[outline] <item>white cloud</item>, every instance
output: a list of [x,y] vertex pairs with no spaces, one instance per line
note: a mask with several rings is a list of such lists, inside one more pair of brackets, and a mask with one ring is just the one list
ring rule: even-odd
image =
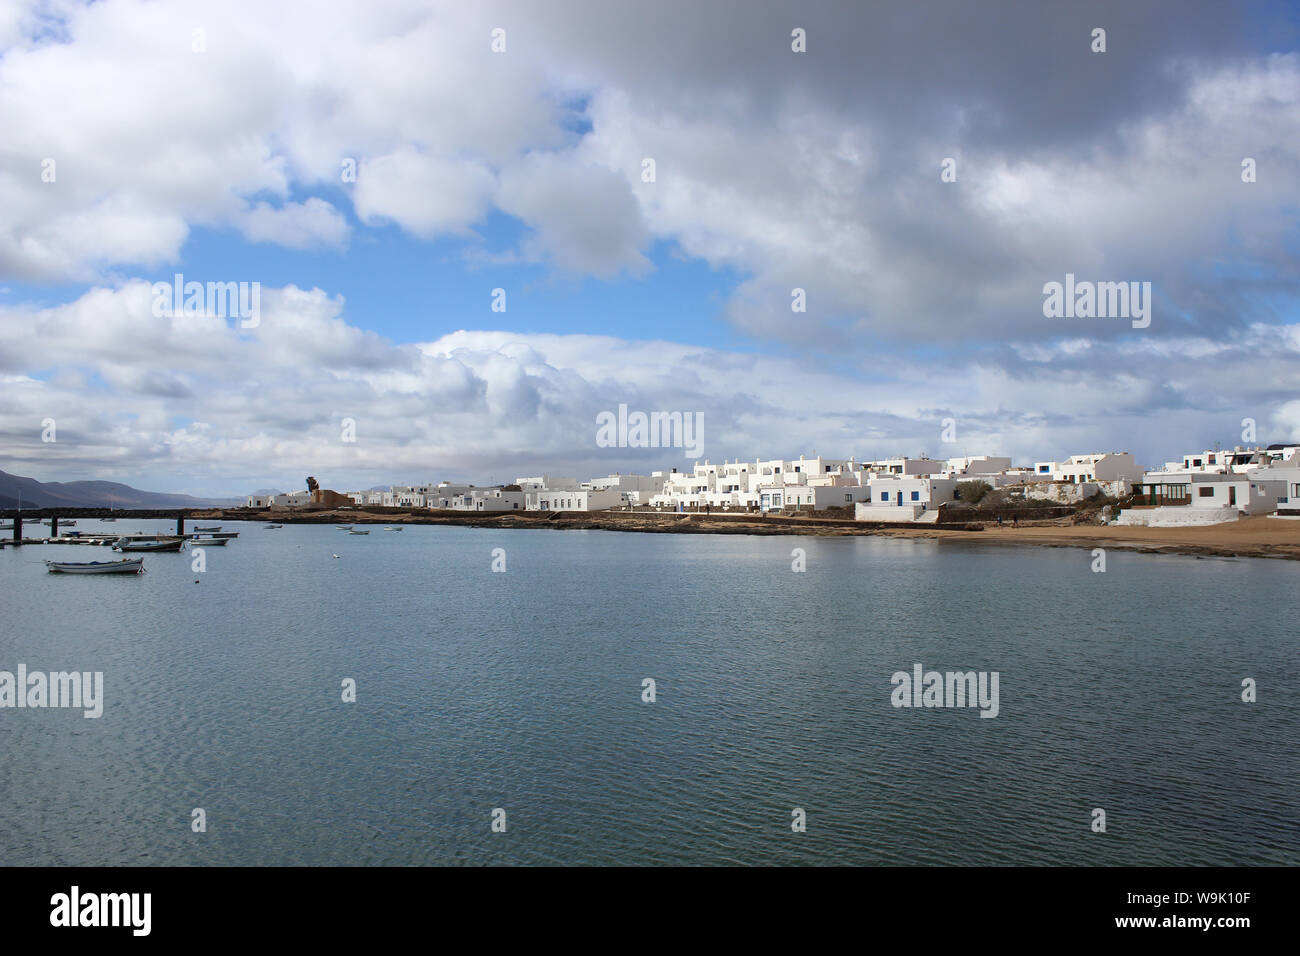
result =
[[536,229],[528,250],[539,258],[549,259],[558,269],[609,278],[624,270],[643,275],[651,266],[641,251],[650,238],[637,203],[625,179],[609,168],[576,164],[572,156],[552,153],[529,155],[503,173],[496,197],[496,206]]
[[[342,301],[319,290],[263,289],[262,322],[252,330],[213,317],[154,317],[149,284],[136,280],[114,289],[96,288],[70,304],[44,309],[0,307],[0,373],[5,381],[0,440],[9,455],[5,470],[50,478],[95,475],[229,493],[324,472],[332,483],[366,485],[409,477],[482,479],[545,470],[593,474],[684,465],[679,452],[602,449],[594,445],[596,413],[627,403],[632,409],[703,412],[705,419],[704,454],[709,458],[810,453],[837,455],[1004,453],[1025,460],[1113,447],[1117,433],[1131,437],[1128,447],[1150,463],[1235,432],[1243,416],[1259,420],[1262,439],[1296,434],[1295,401],[1278,383],[1300,378],[1300,327],[1258,327],[1236,343],[1208,349],[1195,337],[1164,344],[1164,378],[1154,381],[1143,372],[1150,357],[1116,345],[1096,342],[1085,354],[1066,347],[1054,356],[1000,357],[937,369],[933,362],[896,359],[873,377],[827,371],[808,359],[751,354],[608,336],[459,331],[418,346],[393,344],[348,322]],[[1205,384],[1234,378],[1251,382],[1243,394],[1229,400]],[[58,443],[42,444],[39,423],[48,416],[58,421]],[[958,444],[939,442],[943,417],[957,418]],[[344,417],[357,420],[357,443],[339,441]],[[33,355],[45,356],[45,375],[23,374]]]
[[275,243],[293,248],[304,249],[321,246],[340,246],[345,243],[349,230],[345,218],[329,202],[313,197],[301,203],[288,203],[278,209],[265,202],[259,202],[239,218],[240,229],[249,241]]
[[391,219],[416,236],[427,238],[446,233],[462,233],[486,214],[489,196],[494,184],[491,172],[481,164],[448,160],[424,155],[412,148],[405,148],[360,164],[354,198],[357,215],[371,225]]

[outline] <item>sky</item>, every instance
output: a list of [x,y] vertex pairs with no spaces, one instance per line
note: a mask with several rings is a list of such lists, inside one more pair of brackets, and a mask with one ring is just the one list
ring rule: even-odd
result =
[[[1149,467],[1210,446],[1300,440],[1300,8],[1288,3],[883,3],[732,0],[297,3],[0,0],[0,469],[45,480],[105,479],[209,497],[302,487],[308,473],[335,490],[443,480],[494,483],[545,473],[578,477],[690,467],[687,450],[598,443],[597,416],[620,408],[699,415],[703,459],[1004,454],[1019,464],[1099,451],[1129,451]],[[1149,288],[1149,324],[1121,316],[1046,315],[1045,287],[1067,278]],[[161,299],[179,274],[184,282],[240,284],[249,310]]]

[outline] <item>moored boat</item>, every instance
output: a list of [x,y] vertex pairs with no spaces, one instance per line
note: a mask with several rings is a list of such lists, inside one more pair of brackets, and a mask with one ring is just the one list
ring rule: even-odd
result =
[[45,561],[48,571],[53,572],[76,574],[97,574],[128,573],[135,574],[143,571],[143,558],[124,558],[117,561],[95,562],[61,562],[50,560]]
[[114,543],[113,548],[121,552],[179,552],[188,539],[184,537],[166,536],[157,536],[156,538],[146,539],[126,537],[120,538]]
[[367,535],[370,533],[369,529],[361,530],[353,529],[348,532],[349,534],[356,535]]
[[195,536],[190,539],[192,547],[209,547],[226,546],[229,542],[229,538],[203,537]]
[[383,529],[386,531],[395,532],[399,532],[403,530],[401,526],[393,527],[387,526]]
[[284,525],[272,523],[274,524],[269,524],[263,527],[266,530],[276,530],[281,529]]
[[336,529],[348,531],[352,530],[353,525],[335,525]]
[[220,531],[222,526],[201,526],[195,525],[192,530],[195,532],[216,532]]

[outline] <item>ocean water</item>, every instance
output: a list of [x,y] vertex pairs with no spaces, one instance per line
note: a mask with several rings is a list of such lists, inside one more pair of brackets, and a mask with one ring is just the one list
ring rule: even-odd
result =
[[[48,575],[41,560],[106,560],[108,549],[40,546],[0,549],[0,669],[103,671],[105,704],[99,720],[68,710],[0,709],[0,854],[3,864],[858,864],[1300,864],[1300,587],[1298,562],[1108,553],[1106,573],[1092,573],[1089,551],[871,538],[752,537],[418,527],[354,537],[332,527],[225,523],[241,537],[207,553],[204,573],[191,571],[191,554],[146,555],[144,576]],[[998,672],[999,716],[981,719],[979,708],[894,708],[891,674],[928,669]],[[107,529],[169,530],[170,523],[121,520]],[[1257,680],[1257,702],[1242,702],[1242,679]],[[357,702],[342,702],[343,679],[356,680]],[[205,810],[207,832],[191,831],[193,808]],[[1093,809],[1106,811],[1106,833],[1093,832]],[[807,571],[791,571],[794,549],[804,549]],[[643,679],[655,680],[656,701],[643,702]],[[505,573],[490,570],[496,548],[504,549]],[[492,831],[494,809],[505,811],[505,832]],[[806,832],[791,829],[796,807],[806,815]]]

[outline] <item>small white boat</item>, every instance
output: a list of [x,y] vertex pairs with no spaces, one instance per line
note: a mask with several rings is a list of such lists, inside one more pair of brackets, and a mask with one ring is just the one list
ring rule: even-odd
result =
[[363,530],[359,530],[353,529],[348,532],[349,534],[356,535],[367,535],[370,533],[369,529]]
[[143,571],[143,558],[129,559],[125,558],[117,561],[95,562],[62,562],[46,560],[47,571],[74,574],[99,574],[128,573],[135,574]]
[[192,530],[195,532],[216,532],[220,531],[222,526],[212,526],[208,527],[195,525]]
[[118,519],[114,517],[103,517],[98,520],[105,522],[114,522]]
[[349,531],[352,530],[353,525],[336,525],[336,529]]
[[[68,520],[60,519],[59,523],[61,527],[75,527],[77,523],[76,520]],[[52,519],[43,519],[41,524],[52,525]]]
[[226,538],[219,538],[194,536],[190,539],[192,547],[209,547],[226,546],[230,539]]
[[401,526],[397,527],[385,527],[383,530],[393,532],[399,532],[403,530]]

